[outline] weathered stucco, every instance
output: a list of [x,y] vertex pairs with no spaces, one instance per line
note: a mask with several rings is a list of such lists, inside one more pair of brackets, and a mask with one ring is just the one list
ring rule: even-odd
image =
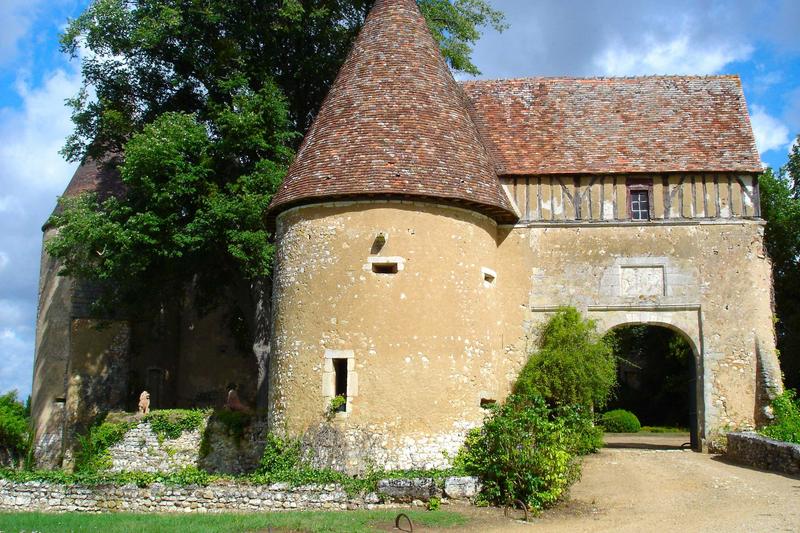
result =
[[[287,212],[280,220],[278,234],[279,246],[273,297],[273,350],[270,386],[273,428],[296,434],[318,429],[333,395],[328,375],[331,357],[349,358],[347,412],[334,415],[328,437],[336,442],[334,448],[344,448],[343,466],[355,467],[370,459],[400,468],[438,467],[448,462],[441,452],[455,453],[466,431],[482,421],[481,398],[494,399],[504,378],[497,357],[501,339],[495,333],[500,319],[495,286],[485,282],[482,268],[496,270],[496,225],[486,217],[462,210],[411,202],[405,203],[352,204],[309,207]],[[399,262],[396,274],[373,273],[371,264],[382,261]],[[372,247],[379,232],[386,236],[385,245],[378,251]]]
[[[278,249],[273,298],[273,341],[270,398],[272,428],[306,437],[331,465],[356,471],[370,461],[397,468],[428,468],[447,464],[469,428],[479,425],[484,415],[481,400],[503,400],[536,340],[536,327],[559,305],[573,305],[596,320],[602,331],[621,325],[639,323],[665,325],[685,335],[695,351],[700,444],[723,429],[751,427],[762,419],[768,389],[781,387],[772,326],[770,265],[763,248],[763,222],[744,219],[683,219],[645,222],[529,223],[499,227],[487,218],[460,209],[415,202],[377,201],[317,204],[287,211],[278,219]],[[326,414],[335,386],[332,359],[345,359],[348,371],[347,407],[344,413]],[[393,273],[373,272],[373,264],[397,263]]]
[[771,270],[763,246],[763,222],[742,220],[727,222],[703,221],[666,223],[553,226],[522,225],[508,230],[500,248],[500,263],[507,275],[498,274],[498,288],[503,292],[505,337],[511,346],[509,354],[523,354],[531,327],[543,321],[554,306],[570,304],[597,320],[602,331],[626,324],[650,324],[667,326],[687,336],[695,352],[698,383],[698,404],[701,440],[726,429],[750,428],[762,421],[768,388],[780,388],[780,376],[775,351],[771,304]]
[[71,280],[57,275],[59,264],[45,252],[44,245],[56,232],[52,229],[45,229],[41,258],[35,346],[35,355],[31,401],[31,414],[34,436],[34,456],[38,465],[43,468],[53,468],[60,465],[62,450],[62,435],[64,423],[65,391],[66,372],[69,356],[70,308]]

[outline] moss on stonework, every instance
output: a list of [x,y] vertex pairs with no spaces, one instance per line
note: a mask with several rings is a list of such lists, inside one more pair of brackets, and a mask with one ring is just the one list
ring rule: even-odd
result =
[[180,437],[184,431],[192,431],[200,429],[204,422],[211,414],[211,410],[190,409],[192,410],[176,409],[169,410],[160,410],[151,412],[143,418],[143,422],[149,423],[151,430],[159,437],[159,441],[176,439]]
[[[143,423],[147,423],[161,442],[167,439],[175,439],[180,437],[184,431],[200,430],[206,418],[210,415],[210,411],[193,409],[187,410],[181,409],[153,411],[143,417],[133,413],[112,412],[98,418],[85,435],[78,436],[78,442],[79,446],[76,452],[75,472],[90,473],[102,472],[112,466],[112,461],[109,449],[114,445],[122,441],[126,433]],[[155,450],[147,450],[152,455]]]

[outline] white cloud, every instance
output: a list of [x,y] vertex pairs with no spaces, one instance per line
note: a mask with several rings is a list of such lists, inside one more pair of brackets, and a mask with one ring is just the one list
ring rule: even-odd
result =
[[38,269],[41,246],[41,227],[54,206],[56,197],[62,193],[74,171],[75,165],[65,162],[58,153],[66,136],[72,131],[69,111],[63,101],[77,92],[81,81],[78,69],[68,66],[44,74],[39,84],[20,79],[15,88],[21,102],[20,107],[0,109],[0,248],[0,359],[0,391],[17,388],[23,397],[29,393],[32,373],[36,308],[38,296]]
[[65,99],[74,96],[80,87],[80,74],[76,71],[70,72],[60,69],[48,74],[40,87],[32,87],[25,81],[18,82],[17,91],[22,100],[22,109],[0,109],[0,137],[3,141],[0,147],[0,168],[4,182],[8,179],[24,183],[26,188],[37,188],[43,190],[50,190],[63,184],[65,171],[70,168],[58,153],[66,136],[73,130],[69,112],[64,103]]
[[32,367],[33,339],[31,335],[22,335],[16,331],[9,329],[1,329],[0,334],[0,351],[3,355],[3,363],[0,367],[0,391],[18,390],[23,400],[30,392],[32,377]]
[[626,45],[616,40],[594,58],[594,65],[602,74],[612,76],[624,76],[650,74],[694,74],[701,75],[717,73],[729,63],[749,58],[753,51],[752,46],[740,44],[714,43],[699,47],[692,40],[687,33],[666,41],[660,41],[652,35],[647,35],[638,43]]
[[2,30],[0,34],[0,65],[12,62],[17,56],[19,42],[28,32],[36,15],[38,0],[1,0],[0,5],[0,26]]
[[[8,300],[0,300],[0,323],[7,327],[14,326],[20,326],[22,321],[24,320],[24,312],[20,305]],[[0,258],[4,255],[3,253]]]
[[789,143],[789,129],[785,124],[776,118],[768,114],[763,107],[756,105],[751,105],[751,122],[758,150],[760,154],[772,150],[784,147]]

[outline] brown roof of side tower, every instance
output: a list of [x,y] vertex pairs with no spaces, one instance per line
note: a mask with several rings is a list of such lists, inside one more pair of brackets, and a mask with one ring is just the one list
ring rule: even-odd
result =
[[453,78],[414,0],[377,0],[322,106],[270,208],[271,216],[292,206],[328,200],[366,198],[370,197],[424,199],[464,206],[485,214],[501,222],[514,222],[517,218],[499,183],[492,160],[470,115],[470,102]]

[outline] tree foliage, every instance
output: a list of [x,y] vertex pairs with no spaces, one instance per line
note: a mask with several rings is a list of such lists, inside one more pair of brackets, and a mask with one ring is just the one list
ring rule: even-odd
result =
[[781,355],[781,363],[787,387],[800,387],[800,230],[800,148],[800,135],[798,141],[793,147],[787,163],[776,174],[772,169],[768,169],[759,177],[762,216],[767,222],[765,233],[765,244],[772,262],[773,270],[775,308],[777,317],[776,328],[779,351]]
[[[189,284],[208,301],[232,285],[237,291],[269,273],[273,251],[263,215],[291,160],[295,148],[331,84],[373,0],[95,0],[82,15],[70,23],[62,36],[62,50],[82,59],[83,88],[70,102],[75,127],[62,152],[72,162],[90,156],[102,161],[115,153],[126,193],[113,199],[88,195],[62,201],[62,211],[50,221],[60,232],[48,245],[48,252],[63,262],[65,274],[96,282],[104,289],[101,301],[106,309],[136,307],[136,303],[179,301]],[[419,0],[419,4],[453,69],[477,73],[468,55],[483,26],[503,28],[503,17],[483,0]]]
[[25,457],[30,441],[29,415],[29,408],[18,401],[16,390],[0,395],[0,459],[8,459],[16,465]]
[[800,444],[800,401],[796,397],[796,391],[788,389],[772,401],[772,407],[774,415],[774,421],[761,431],[762,434],[774,439],[796,444]]
[[539,332],[539,348],[530,355],[530,359],[523,368],[514,387],[514,393],[522,395],[541,395],[554,405],[575,405],[603,407],[609,398],[616,382],[616,363],[612,349],[597,333],[595,321],[584,319],[574,307],[562,307],[545,323]]
[[[338,71],[374,0],[95,0],[83,14],[69,24],[62,37],[62,49],[76,57],[82,48],[83,89],[71,102],[76,129],[63,150],[70,160],[79,160],[87,151],[99,155],[110,149],[120,151],[131,136],[165,112],[197,113],[200,122],[212,119],[207,113],[218,105],[229,105],[246,88],[245,94],[255,95],[271,83],[278,86],[286,98],[294,131],[304,132]],[[469,57],[483,27],[505,29],[504,16],[485,0],[418,0],[419,6],[451,67],[460,72],[480,73]]]

